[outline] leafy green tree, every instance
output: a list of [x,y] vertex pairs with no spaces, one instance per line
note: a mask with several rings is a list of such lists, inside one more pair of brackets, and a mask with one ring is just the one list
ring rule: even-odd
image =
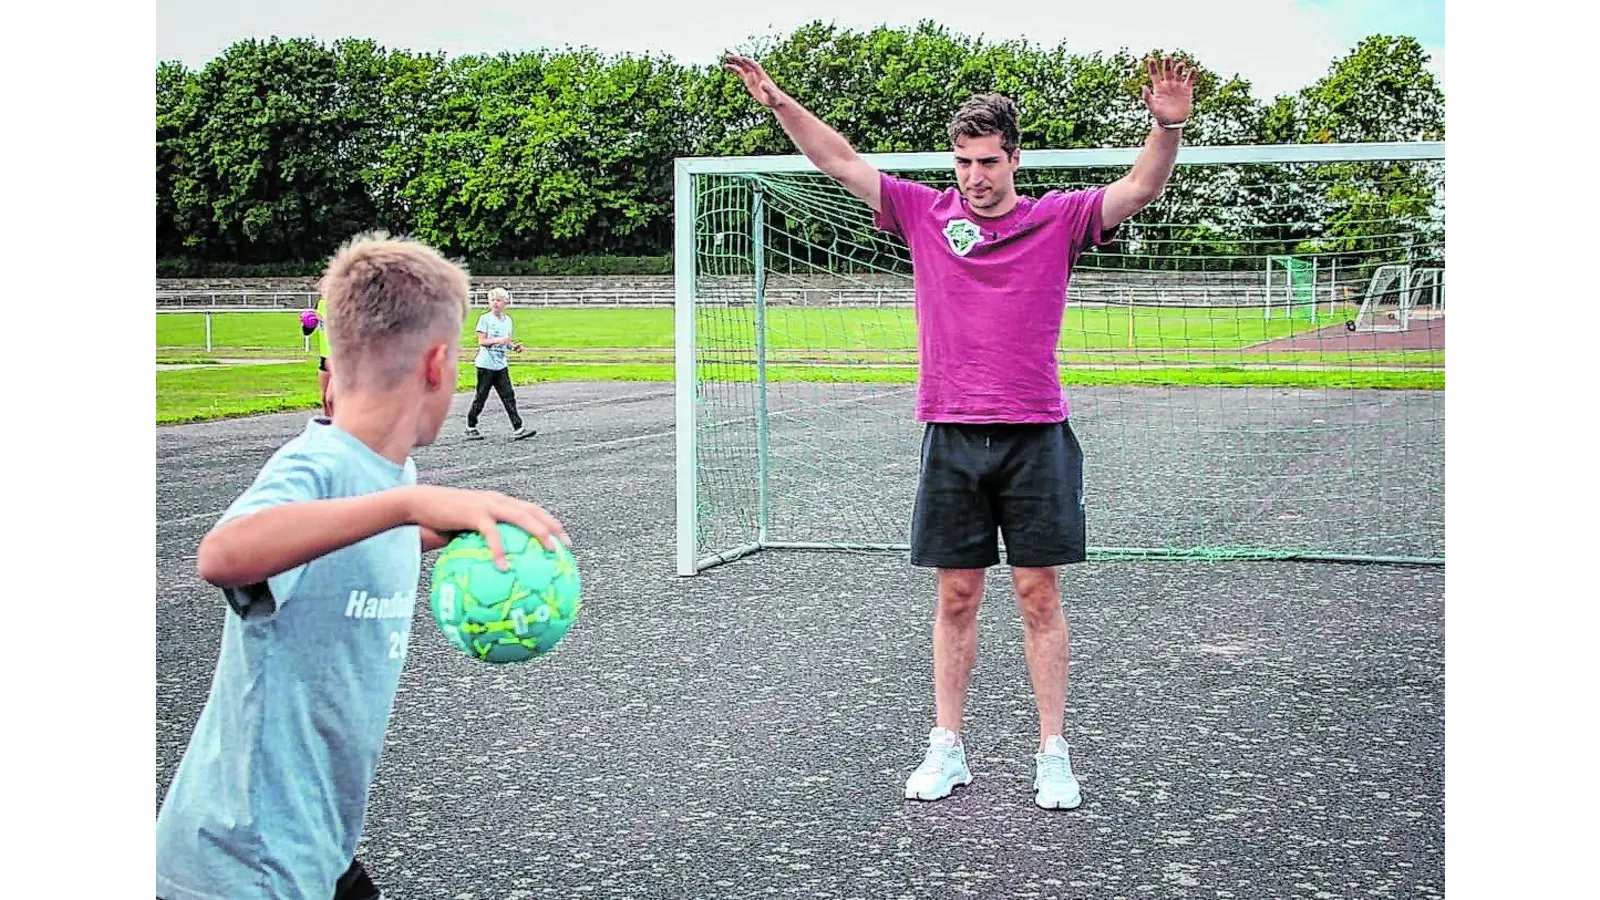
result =
[[[687,67],[666,57],[606,56],[584,49],[455,57],[385,49],[365,40],[336,41],[240,40],[197,72],[167,61],[156,66],[156,211],[158,256],[231,264],[320,259],[355,231],[377,227],[418,236],[454,255],[480,261],[605,254],[659,255],[672,249],[672,160],[683,156],[794,153],[787,136],[720,63]],[[972,92],[1001,91],[1018,101],[1023,149],[1137,146],[1151,126],[1139,96],[1147,53],[1080,53],[1020,40],[991,43],[926,20],[913,27],[854,31],[817,21],[738,49],[760,58],[778,83],[865,152],[927,151],[947,146],[948,118]],[[1126,230],[1104,262],[1156,248],[1176,266],[1253,265],[1249,257],[1285,252],[1378,256],[1439,243],[1440,166],[1181,167],[1163,197]],[[1444,98],[1419,43],[1410,38],[1376,35],[1361,42],[1314,85],[1262,104],[1242,78],[1212,71],[1189,53],[1172,51],[1199,70],[1187,145],[1442,139]],[[781,223],[796,243],[780,250],[804,261],[872,241],[865,220],[833,223],[802,217]],[[1070,172],[1066,187],[1106,183],[1124,169]],[[736,234],[748,209],[732,209],[725,227]]]
[[[1343,254],[1345,263],[1364,270],[1389,262],[1440,261],[1444,226],[1436,205],[1443,192],[1443,166],[1439,162],[1350,164],[1315,167],[1314,178],[1329,187],[1305,217],[1327,225],[1323,232],[1298,244],[1299,251]],[[1351,53],[1335,61],[1323,78],[1298,94],[1299,139],[1308,142],[1402,141],[1444,139],[1444,96],[1434,75],[1426,68],[1428,56],[1416,38],[1374,35],[1362,40]]]
[[371,143],[361,132],[375,119],[368,95],[359,89],[361,59],[374,55],[365,42],[343,42],[332,49],[308,40],[238,41],[194,76],[166,117],[168,159],[173,168],[171,201],[175,219],[188,229],[185,245],[203,244],[203,256],[249,262],[315,258],[326,253],[343,237],[374,224],[374,205],[362,176]]

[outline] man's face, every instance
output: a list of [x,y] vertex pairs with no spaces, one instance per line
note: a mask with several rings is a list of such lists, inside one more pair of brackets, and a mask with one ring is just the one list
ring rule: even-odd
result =
[[1020,163],[1020,153],[1014,152],[1008,155],[1002,148],[1002,139],[999,134],[977,137],[962,137],[955,142],[955,171],[960,190],[974,211],[981,212],[1009,204],[1014,194],[1014,174]]

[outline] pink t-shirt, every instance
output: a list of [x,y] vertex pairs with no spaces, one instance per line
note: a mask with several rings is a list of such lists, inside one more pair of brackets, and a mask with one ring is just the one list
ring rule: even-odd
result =
[[1103,188],[1072,192],[1050,191],[1038,199],[1022,196],[1012,211],[994,219],[974,214],[956,187],[944,190],[882,174],[880,207],[875,227],[904,239],[911,250],[920,359],[916,419],[922,422],[989,423],[1054,423],[1068,416],[1056,355],[1071,267],[1088,243],[1105,244],[1116,230],[1102,231]]

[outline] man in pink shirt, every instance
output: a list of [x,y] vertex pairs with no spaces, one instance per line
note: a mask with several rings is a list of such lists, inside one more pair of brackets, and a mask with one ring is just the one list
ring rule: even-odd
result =
[[847,140],[779,89],[757,62],[741,56],[726,61],[814,165],[876,211],[876,226],[906,241],[913,266],[919,353],[916,418],[925,425],[912,530],[912,564],[938,569],[938,600],[933,632],[936,721],[923,762],[906,781],[906,798],[937,801],[971,780],[960,733],[987,567],[999,564],[997,532],[1003,534],[1025,632],[1025,653],[1041,725],[1033,794],[1039,807],[1073,809],[1082,802],[1064,734],[1069,632],[1059,591],[1058,566],[1084,561],[1086,543],[1081,450],[1069,423],[1056,354],[1070,269],[1085,247],[1106,243],[1118,225],[1157,198],[1173,172],[1182,128],[1192,109],[1194,71],[1173,60],[1151,60],[1143,99],[1155,122],[1129,174],[1103,188],[1020,197],[1013,186],[1021,155],[1016,106],[1000,94],[977,94],[961,105],[949,127],[958,186],[943,191],[881,173],[858,156]]

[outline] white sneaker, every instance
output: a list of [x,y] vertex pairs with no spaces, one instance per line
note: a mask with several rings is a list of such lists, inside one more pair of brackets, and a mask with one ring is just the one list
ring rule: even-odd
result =
[[1081,788],[1072,770],[1067,742],[1059,736],[1052,736],[1046,742],[1045,751],[1035,754],[1036,774],[1034,784],[1036,805],[1046,809],[1073,809],[1081,804]]
[[930,732],[928,749],[922,762],[907,780],[905,791],[906,799],[930,801],[942,799],[950,794],[956,785],[967,785],[973,780],[966,763],[964,748],[955,733],[940,727],[935,727]]

